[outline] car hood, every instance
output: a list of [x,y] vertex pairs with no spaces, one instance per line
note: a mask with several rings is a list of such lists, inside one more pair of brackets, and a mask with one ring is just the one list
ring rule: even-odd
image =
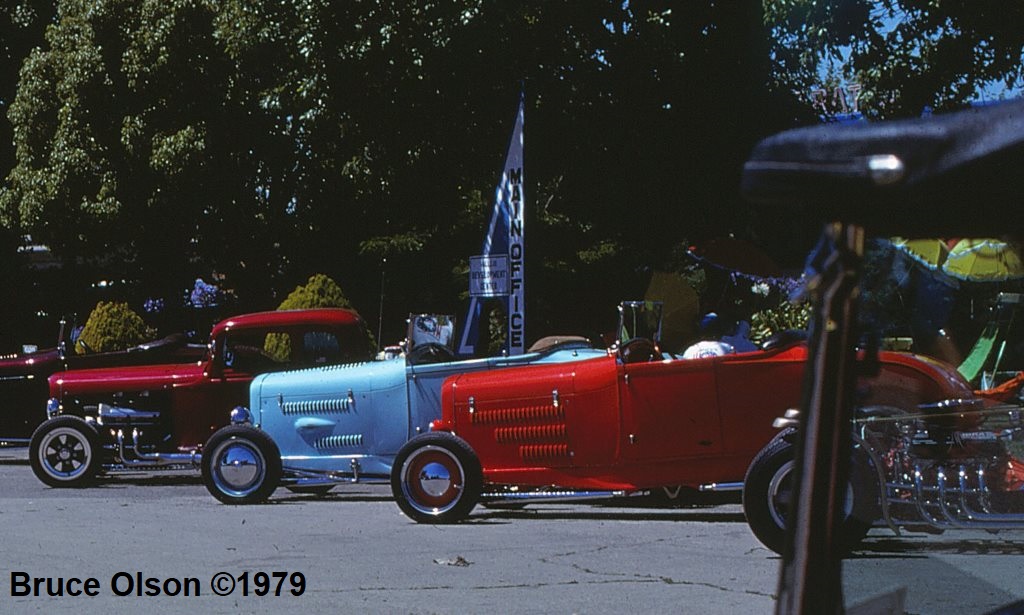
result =
[[369,388],[375,382],[383,380],[392,381],[397,378],[404,380],[406,369],[405,359],[400,358],[390,360],[353,363],[326,366],[289,371],[264,373],[255,378],[250,389],[254,405],[261,395],[313,395],[335,391],[345,388],[357,387],[361,389]]
[[92,392],[138,390],[169,387],[193,382],[202,378],[205,366],[200,363],[177,364],[72,370],[52,375],[49,380],[51,394],[76,394]]

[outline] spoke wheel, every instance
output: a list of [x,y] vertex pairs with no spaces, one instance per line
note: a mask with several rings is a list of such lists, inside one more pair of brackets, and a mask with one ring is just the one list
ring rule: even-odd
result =
[[99,472],[101,446],[97,432],[92,426],[80,418],[71,416],[59,416],[45,422],[37,428],[30,442],[30,463],[34,473],[42,482],[52,487],[78,487],[90,484]]
[[227,504],[250,504],[266,501],[281,481],[282,467],[279,450],[271,438],[263,432],[251,427],[233,425],[222,428],[211,437],[204,448],[202,459],[202,473],[203,481],[209,492],[220,501]]
[[449,433],[439,432],[426,434],[413,439],[398,452],[392,472],[392,491],[400,508],[410,518],[421,523],[450,523],[460,521],[466,517],[479,500],[482,482],[480,464],[475,454],[464,441]]

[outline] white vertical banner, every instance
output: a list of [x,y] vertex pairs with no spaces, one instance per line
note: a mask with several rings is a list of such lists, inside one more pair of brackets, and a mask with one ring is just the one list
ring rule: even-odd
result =
[[[489,257],[507,257],[508,284],[506,292],[489,296],[504,296],[506,301],[507,331],[505,352],[510,355],[523,354],[525,342],[525,279],[524,270],[525,256],[524,239],[525,207],[523,163],[524,98],[521,94],[515,122],[500,181],[496,187],[495,204],[480,256],[472,258],[482,259]],[[470,303],[459,347],[459,355],[475,355],[482,327],[486,328],[487,323],[481,323],[483,307],[483,292],[479,296],[471,296]]]
[[505,164],[502,182],[498,190],[498,202],[506,202],[509,221],[508,254],[509,280],[509,294],[507,303],[508,323],[508,351],[510,355],[523,354],[525,337],[525,277],[524,273],[525,253],[524,235],[525,217],[525,200],[523,180],[523,142],[524,102],[521,97],[517,118]]

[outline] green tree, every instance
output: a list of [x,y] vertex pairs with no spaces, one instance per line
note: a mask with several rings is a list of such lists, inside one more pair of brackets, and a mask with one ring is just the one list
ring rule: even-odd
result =
[[693,239],[734,230],[749,234],[756,227],[736,191],[741,162],[757,138],[791,124],[795,115],[788,92],[777,98],[769,92],[768,34],[759,3],[638,1],[568,5],[541,1],[454,0],[426,3],[362,3],[310,0],[58,0],[58,20],[47,30],[46,43],[28,57],[11,114],[18,158],[0,195],[0,215],[7,224],[29,228],[61,253],[69,267],[83,258],[123,267],[154,295],[172,296],[202,269],[221,272],[245,305],[256,297],[282,297],[299,272],[320,271],[345,281],[353,305],[384,305],[386,323],[399,323],[408,311],[460,312],[466,257],[479,252],[520,89],[526,93],[528,293],[531,315],[528,337],[565,330],[581,318],[562,297],[597,307],[639,294],[647,267],[665,260],[683,236]]
[[270,220],[259,192],[258,153],[276,135],[236,72],[235,64],[215,35],[216,3],[208,0],[59,0],[57,19],[47,30],[45,43],[26,58],[16,97],[9,112],[17,148],[16,162],[0,195],[0,221],[32,231],[35,238],[50,245],[71,269],[83,260],[121,269],[120,273],[141,282],[155,295],[172,296],[193,277],[192,264],[232,271],[249,268],[266,272],[274,255],[271,242],[253,243],[265,237]]
[[821,85],[822,75],[861,85],[859,107],[871,117],[917,116],[927,107],[946,111],[977,99],[1019,93],[1022,86],[1022,55],[1024,51],[1024,31],[1018,26],[1024,19],[1024,5],[990,0],[849,0],[837,3],[808,0],[764,1],[766,21],[773,29],[775,69],[779,87],[792,89],[808,100],[811,91]]

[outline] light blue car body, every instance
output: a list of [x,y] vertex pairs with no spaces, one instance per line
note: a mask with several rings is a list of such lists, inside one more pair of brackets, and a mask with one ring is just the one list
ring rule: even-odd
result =
[[250,389],[250,409],[253,424],[270,436],[280,451],[284,473],[284,484],[316,483],[331,479],[383,479],[389,477],[395,454],[411,437],[429,430],[430,423],[441,416],[440,397],[442,382],[450,375],[531,364],[577,361],[608,355],[606,350],[592,348],[584,341],[560,343],[549,350],[514,356],[484,358],[440,363],[409,365],[404,357],[387,360],[264,374],[253,380]]

